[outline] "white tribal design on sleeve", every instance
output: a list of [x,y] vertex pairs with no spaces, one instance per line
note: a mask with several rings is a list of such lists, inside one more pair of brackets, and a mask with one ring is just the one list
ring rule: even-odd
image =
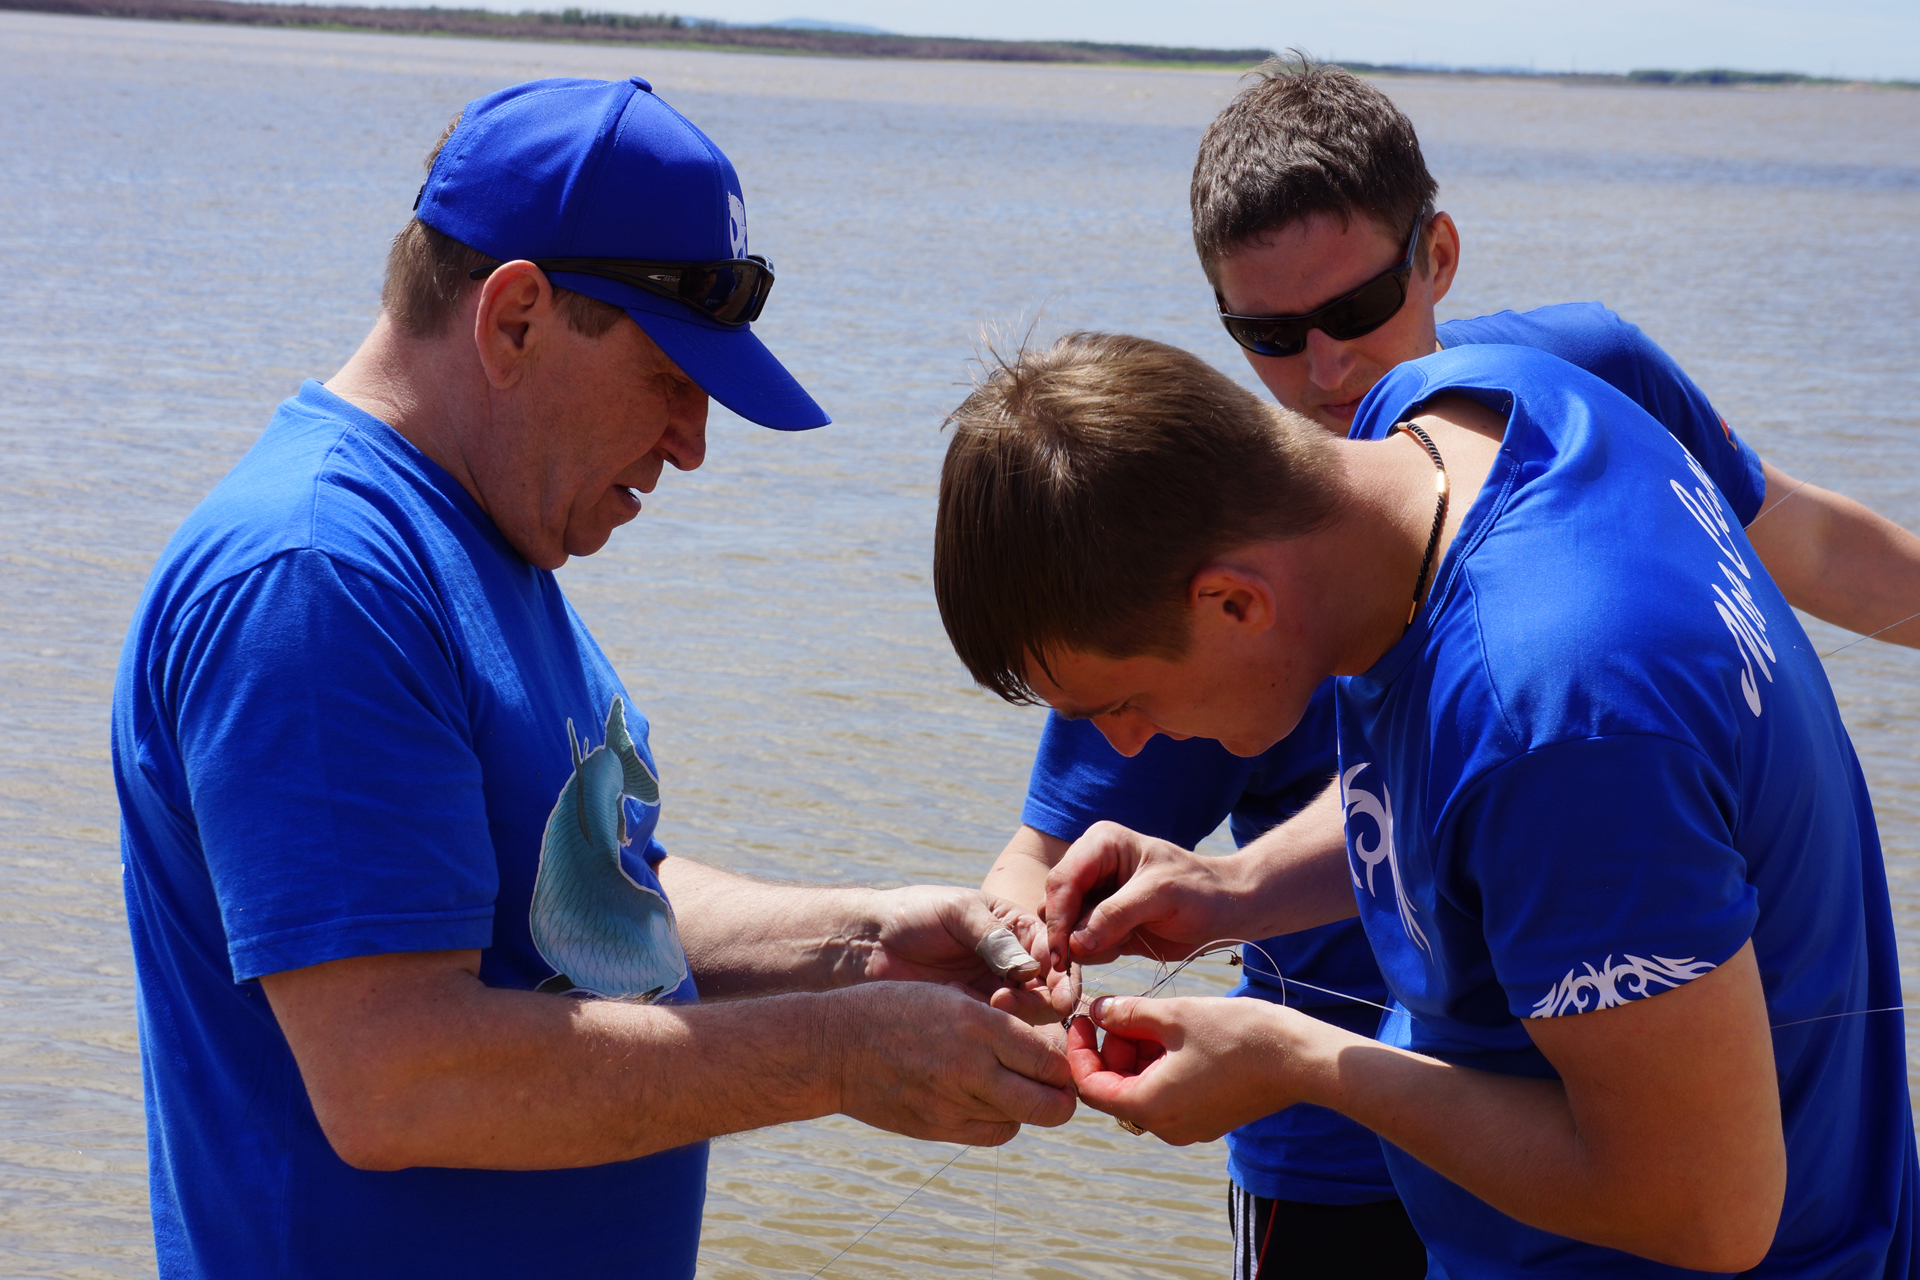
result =
[[1650,994],[1651,984],[1672,989],[1715,968],[1715,964],[1688,959],[1676,960],[1655,956],[1648,959],[1625,954],[1617,965],[1609,954],[1598,969],[1583,961],[1584,974],[1572,969],[1534,1008],[1529,1017],[1542,1018],[1614,1007]]

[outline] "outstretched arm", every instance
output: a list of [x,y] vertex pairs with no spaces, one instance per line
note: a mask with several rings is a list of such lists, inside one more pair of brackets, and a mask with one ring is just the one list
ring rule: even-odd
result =
[[1259,1001],[1111,998],[1096,1003],[1092,1017],[1109,1034],[1096,1050],[1091,1026],[1077,1023],[1068,1051],[1083,1100],[1178,1143],[1212,1139],[1239,1124],[1296,1102],[1312,1102],[1344,1113],[1499,1210],[1544,1230],[1695,1270],[1736,1273],[1758,1264],[1772,1242],[1784,1196],[1786,1162],[1770,1035],[1757,965],[1750,942],[1723,965],[1675,990],[1592,1013],[1525,1021],[1526,1029],[1562,1078],[1556,1081],[1488,1074],[1383,1045],[1291,1010]]
[[688,1006],[647,1006],[487,987],[478,978],[479,951],[379,955],[341,960],[260,979],[297,1063],[320,1125],[340,1158],[359,1169],[388,1170],[425,1166],[522,1170],[578,1167],[634,1158],[703,1139],[837,1112],[909,1136],[974,1144],[1004,1143],[1025,1123],[1063,1124],[1074,1108],[1064,1060],[1042,1033],[960,991],[936,984],[875,982],[837,991]]
[[1761,511],[1747,528],[1749,540],[1786,598],[1796,607],[1833,624],[1892,643],[1920,648],[1920,602],[1920,538],[1849,498],[1795,479],[1763,460],[1766,489]]
[[675,907],[681,939],[700,991],[709,999],[831,989],[871,981],[916,981],[961,984],[985,1000],[1004,990],[1000,1006],[1039,1024],[1058,1020],[1033,982],[1010,983],[984,962],[977,948],[990,931],[1005,928],[1037,962],[1047,956],[1044,933],[1035,913],[977,890],[937,886],[916,886],[887,890],[856,887],[794,885],[756,880],[675,856],[661,860],[656,870]]

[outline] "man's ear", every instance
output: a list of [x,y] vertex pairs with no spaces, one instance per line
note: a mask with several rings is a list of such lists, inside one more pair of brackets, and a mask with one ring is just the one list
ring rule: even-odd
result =
[[1435,214],[1428,235],[1429,272],[1434,302],[1438,302],[1445,296],[1458,269],[1460,258],[1460,242],[1457,228],[1448,214],[1443,211]]
[[1259,635],[1272,627],[1278,618],[1277,597],[1273,587],[1262,574],[1242,568],[1216,563],[1204,567],[1192,581],[1188,601],[1195,627],[1220,627],[1249,636]]
[[479,360],[491,385],[498,390],[508,390],[519,382],[546,329],[556,318],[554,291],[544,272],[529,261],[517,260],[502,264],[482,282],[474,316],[474,341]]

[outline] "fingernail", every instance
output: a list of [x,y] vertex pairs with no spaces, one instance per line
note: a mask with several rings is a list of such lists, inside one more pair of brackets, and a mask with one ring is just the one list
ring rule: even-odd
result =
[[1111,997],[1102,996],[1093,1001],[1089,1008],[1089,1014],[1097,1022],[1103,1022]]

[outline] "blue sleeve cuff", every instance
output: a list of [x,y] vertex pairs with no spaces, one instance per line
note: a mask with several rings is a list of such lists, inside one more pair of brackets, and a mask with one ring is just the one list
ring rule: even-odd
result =
[[454,912],[354,917],[231,940],[228,950],[236,982],[246,982],[266,975],[304,968],[334,960],[371,955],[481,949],[492,944],[494,909],[491,905]]
[[1051,806],[1029,793],[1021,811],[1021,823],[1048,836],[1070,842],[1079,838],[1097,819],[1089,818],[1083,813],[1071,813]]

